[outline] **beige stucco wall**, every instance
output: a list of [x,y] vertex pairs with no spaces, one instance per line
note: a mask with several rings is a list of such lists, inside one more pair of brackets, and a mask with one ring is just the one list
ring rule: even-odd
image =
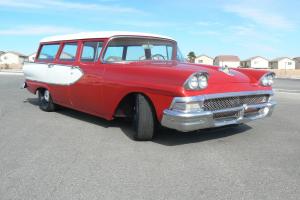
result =
[[276,62],[272,62],[272,64],[270,64],[270,68],[275,69],[279,69],[286,70],[295,69],[295,61],[291,59],[287,58],[284,58]]
[[7,52],[9,53],[5,53],[0,56],[0,64],[22,64],[24,62],[24,58],[21,58],[17,55],[13,53]]
[[196,58],[195,61],[196,64],[200,64],[213,65],[213,59],[209,57],[205,56],[200,56]]
[[265,69],[269,68],[269,61],[265,59],[260,57],[255,57],[257,58],[252,59],[250,65],[251,68],[260,69]]
[[235,68],[240,67],[240,62],[238,61],[233,61],[235,62],[231,61],[222,61],[216,60],[214,64],[218,66],[223,66],[227,65],[228,67]]

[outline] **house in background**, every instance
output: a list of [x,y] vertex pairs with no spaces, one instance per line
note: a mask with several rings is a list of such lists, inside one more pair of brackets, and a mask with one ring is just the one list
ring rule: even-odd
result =
[[269,63],[269,67],[272,69],[282,69],[286,70],[291,69],[295,69],[295,61],[293,59],[286,57],[281,57],[270,61]]
[[230,55],[218,55],[220,56],[216,56],[214,60],[214,65],[223,67],[224,66],[229,66],[227,67],[235,68],[240,67],[240,60],[238,56]]
[[296,57],[292,59],[295,61],[295,67],[296,69],[300,69],[300,57]]
[[213,65],[213,58],[212,58],[208,56],[203,54],[204,55],[197,56],[195,59],[195,63],[198,64]]
[[34,62],[36,57],[36,53],[33,53],[28,56],[28,61],[30,62]]
[[246,68],[262,69],[266,69],[269,68],[269,60],[263,57],[259,56],[255,56],[243,61],[241,61],[241,67]]
[[27,56],[17,52],[9,51],[10,52],[6,52],[0,55],[0,64],[4,64],[9,65],[13,64],[17,65],[21,65],[25,62],[23,61],[27,61],[28,57]]

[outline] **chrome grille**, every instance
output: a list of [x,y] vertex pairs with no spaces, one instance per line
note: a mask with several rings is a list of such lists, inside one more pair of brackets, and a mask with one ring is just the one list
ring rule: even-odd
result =
[[264,95],[257,95],[243,96],[225,97],[212,99],[208,99],[204,101],[203,108],[206,111],[211,111],[220,110],[228,108],[232,108],[241,106],[245,104],[249,105],[265,103],[268,101],[269,95]]

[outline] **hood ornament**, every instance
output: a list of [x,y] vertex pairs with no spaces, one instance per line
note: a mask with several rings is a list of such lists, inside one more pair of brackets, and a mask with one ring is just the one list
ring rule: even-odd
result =
[[221,67],[220,66],[219,71],[220,71],[227,74],[227,75],[234,76],[234,75],[227,65],[225,65]]

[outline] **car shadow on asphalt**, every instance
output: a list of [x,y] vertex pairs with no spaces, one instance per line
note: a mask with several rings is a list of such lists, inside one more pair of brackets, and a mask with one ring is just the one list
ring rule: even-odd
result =
[[240,134],[245,133],[243,134],[249,133],[248,130],[252,129],[251,127],[245,124],[242,124],[238,125],[229,125],[224,127],[205,129],[200,130],[186,133],[168,129],[163,128],[154,139],[153,142],[164,145],[169,146],[173,146],[193,143],[197,143],[211,140],[225,138],[233,135]]
[[[163,145],[168,146],[174,146],[192,143],[196,143],[200,142],[228,137],[233,135],[245,133],[250,133],[247,131],[253,128],[245,124],[239,125],[231,125],[223,127],[207,129],[191,132],[185,133],[165,128],[160,128],[154,137],[152,142]],[[80,120],[90,123],[98,125],[105,128],[114,127],[119,127],[121,130],[128,138],[133,139],[133,131],[131,123],[127,120],[122,118],[117,118],[111,121],[106,120],[95,116],[78,111],[71,109],[62,107],[56,111],[57,113]],[[38,98],[28,98],[26,101],[35,106],[38,106]]]

